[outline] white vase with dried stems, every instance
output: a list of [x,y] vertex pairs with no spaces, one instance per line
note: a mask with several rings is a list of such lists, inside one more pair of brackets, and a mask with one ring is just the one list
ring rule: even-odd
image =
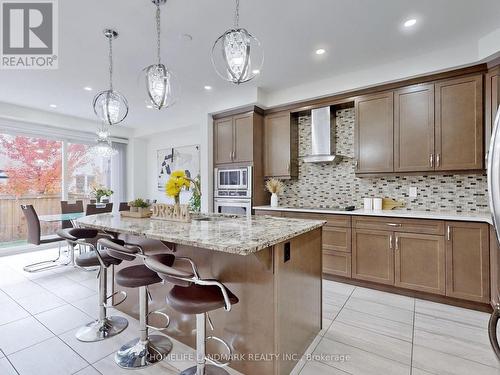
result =
[[273,178],[272,178],[268,180],[267,180],[265,185],[268,192],[271,193],[271,199],[270,203],[271,207],[278,207],[279,203],[278,196],[283,193],[284,187],[284,186],[283,182],[277,179]]

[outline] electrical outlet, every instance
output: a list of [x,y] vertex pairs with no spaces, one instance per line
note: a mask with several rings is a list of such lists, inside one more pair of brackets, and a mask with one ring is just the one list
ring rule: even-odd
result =
[[417,196],[417,187],[413,186],[409,187],[409,197],[412,198],[416,198]]

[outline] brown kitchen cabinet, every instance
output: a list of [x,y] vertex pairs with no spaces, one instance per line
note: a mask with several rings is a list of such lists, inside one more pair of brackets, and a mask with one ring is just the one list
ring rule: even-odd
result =
[[394,240],[394,236],[392,232],[387,231],[359,229],[355,228],[352,232],[352,278],[379,283],[393,285],[394,283],[394,256],[393,252]]
[[261,126],[262,120],[260,114],[253,112],[250,112],[217,119],[214,122],[214,165],[234,163],[253,163],[256,156],[260,157],[262,138],[262,130]]
[[490,302],[489,259],[489,228],[488,224],[479,223],[457,222],[446,222],[446,296],[464,299],[479,302]]
[[264,175],[267,177],[275,177],[283,179],[289,179],[298,176],[298,125],[295,117],[291,116],[290,112],[282,112],[269,115],[264,118]]
[[340,276],[350,278],[351,276],[351,253],[341,252],[343,251],[337,251],[323,250],[323,273],[327,274]]
[[435,85],[435,170],[439,171],[456,170],[479,170],[483,168],[483,75],[478,75],[464,77],[439,81]]
[[498,108],[500,104],[500,66],[496,66],[488,71],[485,77],[485,146],[485,150],[488,151],[492,131]]
[[445,267],[445,242],[443,236],[409,233],[395,233],[394,247],[395,251],[395,286],[418,291],[444,295],[446,290]]
[[394,172],[405,172],[426,171],[434,169],[434,84],[423,84],[403,88],[395,91],[394,96]]
[[394,168],[393,161],[393,134],[394,130],[393,119],[393,91],[389,92],[360,96],[355,99],[355,135],[356,161],[356,173],[374,173],[393,172]]

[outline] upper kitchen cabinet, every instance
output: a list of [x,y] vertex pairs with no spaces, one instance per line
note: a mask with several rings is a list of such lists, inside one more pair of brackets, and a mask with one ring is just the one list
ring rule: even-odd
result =
[[262,115],[254,111],[241,114],[217,118],[214,121],[214,165],[238,163],[243,163],[252,164],[258,160],[261,165],[262,145]]
[[483,166],[483,75],[474,75],[465,77],[440,81],[435,84],[435,170],[439,171],[460,170],[480,170]]
[[394,96],[394,172],[403,172],[426,171],[434,168],[434,84],[424,84],[422,85],[410,86],[395,91]]
[[281,112],[265,116],[264,121],[264,175],[267,177],[275,177],[285,179],[289,179],[298,176],[298,125],[296,119],[290,115],[290,112]]
[[485,90],[486,97],[485,98],[485,150],[488,150],[492,131],[494,124],[495,119],[500,101],[500,66],[496,66],[488,71],[486,75]]
[[393,172],[394,168],[393,161],[393,145],[394,139],[393,134],[394,130],[393,117],[393,92],[386,92],[370,95],[360,96],[355,99],[355,115],[356,119],[355,132],[355,142],[357,162],[356,173],[378,173]]

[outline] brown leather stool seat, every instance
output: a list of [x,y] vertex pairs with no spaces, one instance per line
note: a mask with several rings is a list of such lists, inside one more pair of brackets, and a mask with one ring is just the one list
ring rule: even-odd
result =
[[70,241],[76,241],[80,239],[91,239],[95,238],[98,234],[98,230],[87,228],[69,228],[65,229],[58,229],[56,233],[58,236]]
[[[83,267],[96,267],[101,265],[97,256],[93,250],[92,252],[84,253],[78,256],[75,261],[78,266]],[[112,265],[119,265],[122,261],[122,260],[115,258],[111,256],[105,251],[100,250],[99,253],[104,263],[105,267],[108,267]]]
[[135,265],[137,266],[132,266],[122,269],[116,273],[115,278],[116,283],[119,285],[130,288],[137,288],[142,286],[146,286],[161,282],[162,280],[156,272],[152,271],[144,265]]
[[[215,286],[207,286],[193,285],[188,287],[176,286],[173,287],[167,297],[167,303],[174,309],[182,313],[195,315],[219,309],[225,306],[224,298],[219,287]],[[238,298],[225,286],[231,304],[235,304],[239,302]]]

